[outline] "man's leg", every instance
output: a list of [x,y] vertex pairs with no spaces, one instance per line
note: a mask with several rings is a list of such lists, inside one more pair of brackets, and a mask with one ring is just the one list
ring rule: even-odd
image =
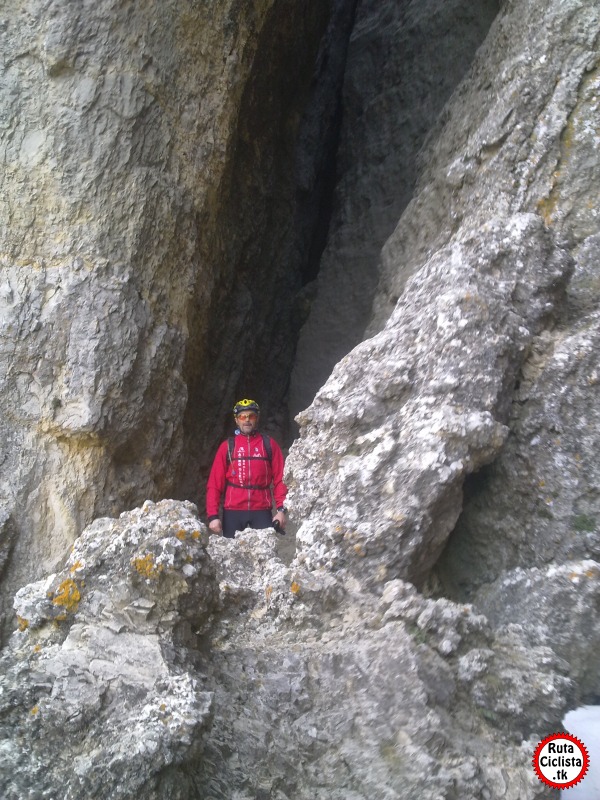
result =
[[223,536],[227,538],[234,538],[236,531],[243,530],[249,526],[249,512],[245,511],[230,510],[224,509],[223,514]]
[[263,509],[265,510],[248,511],[249,522],[250,526],[255,529],[261,529],[273,527],[273,516],[270,509]]
[[226,510],[226,508],[223,512],[223,536],[230,538],[234,538],[237,531],[241,531],[248,527],[256,529],[262,529],[272,527],[272,512],[268,509],[249,511]]

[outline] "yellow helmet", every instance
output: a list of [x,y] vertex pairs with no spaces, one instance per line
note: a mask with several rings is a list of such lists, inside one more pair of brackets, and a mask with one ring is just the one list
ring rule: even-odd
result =
[[234,416],[236,416],[243,411],[251,410],[257,412],[255,413],[260,413],[260,409],[258,404],[254,400],[246,399],[242,399],[235,404],[233,411]]

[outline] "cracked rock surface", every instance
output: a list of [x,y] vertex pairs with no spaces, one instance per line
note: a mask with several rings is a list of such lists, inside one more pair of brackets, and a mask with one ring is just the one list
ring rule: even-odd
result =
[[185,669],[180,663],[187,643],[209,623],[219,595],[213,567],[206,551],[206,533],[191,505],[164,501],[123,514],[119,519],[97,519],[76,542],[63,570],[18,591],[14,604],[20,630],[14,633],[0,660],[0,793],[5,800],[45,797],[131,798],[139,793],[148,798],[190,797],[180,767],[201,751],[204,736],[211,723],[212,693],[204,690],[200,675]]

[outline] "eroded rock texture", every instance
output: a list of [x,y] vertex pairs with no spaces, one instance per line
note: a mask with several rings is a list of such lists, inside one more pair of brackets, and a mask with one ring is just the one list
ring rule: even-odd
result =
[[336,173],[328,235],[324,243],[310,314],[300,334],[291,380],[290,411],[294,415],[308,406],[339,360],[362,339],[370,321],[372,304],[378,280],[381,249],[412,196],[417,175],[417,154],[448,97],[463,76],[498,10],[497,0],[474,3],[464,0],[440,3],[434,0],[399,0],[383,3],[378,0],[363,0],[356,5],[355,21],[350,39],[341,100],[340,140],[335,163]]
[[[299,416],[302,433],[288,461],[294,503],[301,518],[299,555],[307,564],[367,575],[374,585],[393,576],[425,583],[452,533],[436,575],[442,578],[442,590],[477,601],[477,587],[506,577],[506,593],[529,581],[527,568],[569,563],[574,574],[588,577],[573,588],[574,594],[599,578],[587,560],[597,558],[597,325],[597,288],[594,273],[598,255],[596,124],[600,10],[581,1],[537,6],[506,2],[475,60],[470,73],[447,106],[421,157],[422,171],[414,197],[384,249],[383,268],[371,337],[358,346],[339,363],[309,409]],[[544,600],[548,614],[559,613],[560,602],[550,588]],[[521,623],[535,625],[533,611],[542,598],[524,607]],[[463,511],[464,478],[478,472],[469,482]],[[496,610],[497,624],[514,619]],[[581,621],[574,629],[583,637],[587,626]]]
[[436,253],[410,281],[384,331],[359,345],[339,364],[309,410],[298,417],[307,434],[293,448],[288,463],[294,510],[303,521],[298,533],[302,555],[310,567],[357,570],[365,577],[364,558],[371,565],[371,580],[381,582],[396,576],[420,584],[437,561],[462,508],[462,486],[465,476],[493,459],[500,452],[508,433],[505,421],[516,378],[534,335],[549,322],[572,266],[568,255],[554,246],[551,235],[535,215],[516,215],[510,218],[496,218],[456,236],[452,244]]
[[197,634],[207,630],[219,597],[214,568],[206,552],[206,532],[189,505],[165,501],[155,505],[149,502],[117,520],[99,519],[86,529],[76,542],[63,570],[18,591],[14,604],[20,627],[4,651],[0,663],[0,791],[4,800],[22,800],[29,797],[93,798],[170,797],[191,797],[184,766],[201,752],[203,739],[211,723],[212,695],[202,687],[201,677],[182,666],[186,644],[197,641]]
[[14,602],[21,626],[4,651],[0,665],[0,789],[5,800],[39,796],[74,798],[198,798],[252,800],[258,797],[330,800],[458,797],[521,800],[545,795],[529,764],[536,731],[550,726],[567,704],[574,688],[565,664],[548,645],[527,643],[518,628],[498,635],[471,606],[423,598],[409,582],[390,580],[379,597],[332,573],[285,564],[278,558],[275,532],[244,530],[234,541],[212,536],[207,548],[206,530],[190,505],[165,500],[122,515],[118,520],[98,519],[79,537],[63,570],[18,592]]
[[200,796],[214,798],[310,798],[406,800],[413,798],[528,798],[548,796],[529,765],[536,732],[551,727],[573,697],[574,683],[566,674],[568,665],[547,646],[529,644],[518,627],[495,634],[485,617],[467,605],[423,598],[411,584],[396,579],[386,583],[379,597],[364,589],[359,582],[325,570],[308,570],[297,561],[287,567],[276,558],[272,534],[245,531],[234,541],[212,538],[208,549],[215,561],[220,582],[222,604],[213,635],[207,686],[214,690],[214,724],[204,750],[199,781]]
[[[598,496],[598,130],[600,7],[585,0],[505,1],[461,85],[450,98],[419,155],[415,193],[385,244],[369,337],[344,356],[299,420],[301,434],[289,456],[290,505],[299,527],[294,556],[281,561],[274,533],[245,531],[235,540],[203,539],[203,527],[188,504],[146,505],[116,522],[104,518],[88,527],[63,570],[21,589],[15,603],[22,624],[3,653],[1,711],[4,794],[17,800],[39,791],[76,796],[228,799],[527,800],[552,796],[533,774],[530,754],[541,736],[559,728],[565,711],[600,694]],[[282,287],[297,290],[301,281],[277,254],[302,262],[282,230],[294,216],[293,153],[303,100],[329,7],[264,2],[220,6],[221,17],[196,3],[100,4],[84,13],[77,4],[17,4],[0,28],[6,40],[3,83],[5,179],[2,303],[2,479],[0,556],[10,589],[58,561],[90,515],[165,492],[179,476],[196,473],[220,427],[221,397],[270,385],[272,406],[281,413],[298,306],[281,304]],[[355,45],[365,35],[378,57],[418,6],[401,2],[333,9],[345,23],[356,13]],[[350,176],[346,208],[362,208],[359,167]],[[391,23],[377,39],[377,11]],[[391,180],[381,197],[397,198]],[[349,246],[363,235],[347,228]]]

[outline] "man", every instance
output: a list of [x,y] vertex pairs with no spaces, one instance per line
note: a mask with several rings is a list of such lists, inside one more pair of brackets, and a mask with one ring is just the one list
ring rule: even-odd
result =
[[[206,503],[209,530],[233,539],[235,532],[249,527],[260,529],[273,527],[276,522],[284,529],[286,522],[286,510],[284,506],[287,489],[283,481],[284,458],[280,447],[273,439],[259,433],[258,429],[260,410],[258,405],[254,400],[244,399],[235,404],[233,411],[237,427],[234,439],[226,440],[219,446],[208,478]],[[219,508],[223,498],[223,524],[219,518]],[[276,506],[276,515],[272,514],[273,498]]]

